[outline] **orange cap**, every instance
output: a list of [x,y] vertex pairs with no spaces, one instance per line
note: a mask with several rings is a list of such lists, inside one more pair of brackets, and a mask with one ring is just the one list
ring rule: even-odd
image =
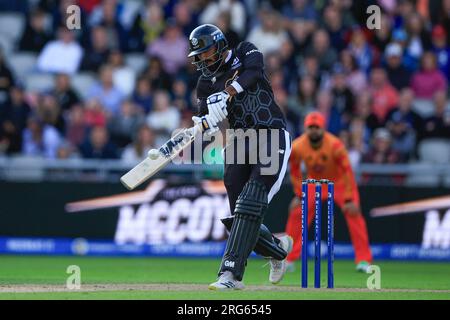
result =
[[304,123],[304,127],[306,128],[310,126],[317,126],[321,128],[325,128],[325,120],[324,116],[320,113],[315,111],[308,114],[305,118]]

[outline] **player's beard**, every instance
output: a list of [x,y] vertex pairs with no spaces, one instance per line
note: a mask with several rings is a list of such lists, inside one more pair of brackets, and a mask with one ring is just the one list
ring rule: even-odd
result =
[[321,143],[322,139],[323,139],[323,135],[319,135],[315,136],[308,135],[309,140],[311,144],[316,145],[320,143]]

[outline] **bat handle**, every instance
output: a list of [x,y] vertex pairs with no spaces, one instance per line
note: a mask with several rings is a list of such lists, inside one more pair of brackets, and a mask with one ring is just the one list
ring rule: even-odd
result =
[[200,125],[195,126],[199,128],[201,132],[204,132],[210,128],[206,120],[205,119],[201,119],[203,120],[198,124]]

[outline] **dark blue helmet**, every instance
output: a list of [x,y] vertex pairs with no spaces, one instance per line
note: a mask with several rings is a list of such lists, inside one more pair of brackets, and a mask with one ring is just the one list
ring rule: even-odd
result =
[[[196,65],[197,69],[201,71],[204,76],[211,76],[215,74],[223,63],[223,53],[228,47],[228,43],[222,31],[217,27],[211,24],[203,24],[192,31],[189,37],[190,51],[188,57],[193,57],[193,64]],[[200,54],[208,51],[214,47],[215,51],[209,56],[203,59],[200,59]]]

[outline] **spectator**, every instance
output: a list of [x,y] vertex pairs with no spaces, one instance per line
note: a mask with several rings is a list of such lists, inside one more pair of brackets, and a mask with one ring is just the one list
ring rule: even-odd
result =
[[317,21],[317,13],[313,5],[307,0],[293,0],[288,4],[284,5],[282,12],[284,17],[290,20],[294,20],[296,19],[310,21],[314,22]]
[[306,54],[310,56],[314,56],[318,61],[319,69],[322,71],[329,71],[337,59],[337,55],[334,49],[330,46],[330,42],[328,34],[324,29],[320,29],[315,31],[313,35],[312,45],[307,49]]
[[106,126],[107,119],[107,115],[108,116],[106,111],[100,102],[96,99],[91,99],[86,102],[86,107],[84,111],[84,120],[85,124],[89,127],[102,126]]
[[26,126],[27,120],[30,113],[30,106],[25,101],[23,88],[19,86],[13,86],[10,91],[9,100],[5,103],[4,107],[0,108],[0,144],[4,145],[5,152],[9,154],[18,153],[21,151],[22,141],[22,132]]
[[407,120],[402,117],[400,113],[393,113],[391,117],[386,124],[387,129],[390,131],[392,138],[392,149],[398,152],[403,160],[409,160],[414,151],[416,142],[416,137],[415,133],[413,129]]
[[284,80],[285,86],[289,91],[295,90],[295,85],[298,79],[298,75],[291,70],[298,70],[298,65],[295,53],[295,48],[290,40],[283,42],[283,43],[279,50],[279,57]]
[[405,68],[402,64],[402,60],[403,52],[402,47],[397,43],[390,43],[386,48],[385,52],[386,66],[386,70],[390,83],[398,90],[402,89],[409,86],[411,79],[411,74],[409,70]]
[[400,92],[398,106],[391,111],[387,116],[387,122],[391,122],[395,119],[400,119],[401,121],[406,123],[417,132],[421,128],[422,124],[422,119],[416,112],[412,110],[414,98],[414,92],[410,88],[406,88],[401,91]]
[[39,97],[38,104],[36,110],[37,115],[44,124],[49,125],[53,127],[58,130],[60,135],[64,135],[65,131],[65,121],[62,115],[62,111],[57,101],[56,97],[49,93],[45,93]]
[[47,32],[45,24],[45,13],[38,9],[31,13],[30,17],[27,21],[26,26],[19,43],[19,51],[27,51],[37,53],[39,53],[44,47],[51,39],[51,35]]
[[432,35],[433,51],[437,58],[437,62],[440,70],[447,78],[448,82],[450,79],[450,47],[447,42],[447,33],[444,28],[440,25],[433,27]]
[[[362,92],[362,93],[356,97],[356,102],[355,106],[356,116],[362,119],[365,123],[366,128],[372,133],[381,126],[381,125],[376,115],[372,112],[373,108],[372,109],[373,100],[370,92]],[[368,142],[368,140],[364,142]]]
[[85,141],[86,134],[88,130],[88,126],[85,120],[85,111],[82,105],[76,103],[68,112],[67,121],[66,138],[71,145],[78,147]]
[[58,104],[63,111],[69,110],[73,105],[79,103],[80,100],[77,94],[70,86],[70,77],[66,74],[58,74],[55,79],[55,89],[53,94],[56,98]]
[[348,48],[357,61],[358,65],[360,69],[367,73],[369,72],[372,64],[373,54],[365,35],[363,29],[359,27],[357,27],[352,30],[350,42]]
[[300,136],[300,127],[302,123],[301,118],[295,113],[288,108],[288,96],[285,90],[281,89],[277,89],[279,90],[274,90],[274,96],[277,103],[281,110],[285,116],[286,120],[286,128],[287,130],[293,138]]
[[405,28],[407,21],[408,17],[416,12],[416,10],[414,2],[410,0],[400,0],[397,5],[396,8],[394,18],[395,28]]
[[127,96],[131,95],[135,86],[136,76],[135,71],[130,67],[125,64],[123,55],[120,51],[116,50],[112,50],[108,58],[108,63],[113,69],[113,85],[122,93]]
[[231,15],[229,11],[225,11],[218,15],[217,20],[215,24],[224,34],[227,40],[229,48],[236,48],[239,43],[241,39],[238,33],[231,29]]
[[189,95],[185,81],[182,80],[184,79],[178,78],[173,83],[171,93],[172,91],[172,97],[171,95],[172,103],[179,111],[182,114],[190,113],[192,110],[193,112],[192,107],[189,102]]
[[105,28],[107,35],[107,42],[109,48],[118,48],[122,50],[126,50],[127,44],[127,37],[126,32],[122,24],[120,17],[123,10],[123,5],[116,0],[104,0],[100,6],[96,7],[90,16],[90,20],[89,22],[90,26],[96,26],[101,25]]
[[23,132],[22,145],[22,153],[27,156],[40,157],[55,159],[57,155],[57,151],[62,141],[61,137],[56,129],[50,125],[44,123],[35,116],[30,116],[27,121],[27,126]]
[[399,44],[402,48],[403,53],[402,64],[411,72],[412,72],[416,71],[417,67],[417,58],[411,55],[411,53],[407,50],[408,48],[408,36],[406,32],[402,29],[397,29],[393,31],[392,36],[392,42],[395,43]]
[[329,91],[323,90],[318,93],[317,98],[317,110],[324,115],[327,120],[327,130],[335,135],[339,135],[342,128],[341,118],[336,108],[333,104],[333,96]]
[[381,15],[381,28],[377,29],[374,30],[373,38],[371,42],[377,50],[379,54],[385,52],[387,46],[390,42],[391,41],[392,29],[392,23],[389,17],[385,14]]
[[345,0],[332,0],[328,2],[339,11],[342,16],[342,19],[344,23],[346,28],[349,28],[357,24],[354,15],[352,11],[352,7],[354,6],[354,2],[356,2],[357,1]]
[[110,48],[108,42],[108,37],[106,29],[102,26],[97,26],[92,28],[91,35],[90,49],[85,51],[81,65],[81,70],[85,71],[98,72],[101,65],[107,61],[110,52]]
[[441,138],[450,139],[450,113],[448,107],[448,99],[445,91],[437,91],[434,96],[434,103],[435,111],[433,115],[425,119],[423,124],[419,133],[421,139],[432,138]]
[[199,17],[199,21],[201,24],[206,23],[215,23],[220,14],[225,11],[229,11],[231,16],[234,18],[231,21],[231,29],[238,33],[238,34],[243,35],[245,31],[246,23],[246,13],[244,5],[240,1],[234,0],[219,0],[217,1],[210,1]]
[[[442,3],[442,9],[440,10],[438,19],[439,23],[443,26],[445,30],[450,30],[450,0],[444,0],[440,3]],[[450,32],[447,32],[447,43],[450,43]]]
[[358,167],[362,160],[363,155],[367,152],[367,143],[365,142],[369,140],[369,135],[367,127],[366,127],[364,119],[356,117],[351,122],[349,126],[349,149],[348,147],[350,162],[354,168]]
[[346,81],[349,88],[355,96],[356,95],[364,91],[368,87],[367,78],[366,74],[358,68],[357,62],[355,58],[348,49],[346,49],[341,52],[340,57],[340,61],[343,67],[346,74]]
[[93,26],[101,24],[106,18],[106,16],[111,15],[115,19],[120,19],[121,14],[124,8],[122,4],[117,0],[102,0],[98,5],[93,8],[91,13],[89,17],[89,24]]
[[173,20],[172,21],[168,21],[166,29],[162,37],[154,41],[148,48],[147,53],[151,56],[155,56],[161,59],[164,69],[168,74],[175,75],[181,68],[185,66],[187,62],[188,44],[187,38],[183,36],[180,29]]
[[396,90],[389,82],[387,78],[386,71],[380,68],[373,68],[371,75],[370,90],[373,98],[372,111],[375,115],[379,122],[383,124],[388,113],[397,105],[398,99],[398,94]]
[[[177,25],[181,28],[183,35],[187,38],[190,34],[192,30],[196,27],[191,10],[190,5],[186,2],[177,2],[173,9],[173,16]],[[228,35],[225,28],[221,28],[217,25],[224,33],[228,41],[230,42],[229,33]],[[221,13],[218,17],[219,21],[222,15],[229,15],[228,11],[226,11]]]
[[156,146],[154,142],[155,138],[154,132],[146,125],[142,125],[137,132],[136,136],[133,143],[127,146],[122,154],[121,158],[125,161],[135,163],[140,161],[147,157],[148,152]]
[[128,35],[127,48],[128,51],[139,52],[145,51],[163,32],[165,27],[163,11],[159,3],[153,2],[149,2],[143,13],[136,16],[134,23]]
[[373,136],[372,145],[370,149],[363,159],[363,162],[367,163],[384,164],[393,164],[401,162],[400,156],[397,152],[392,149],[392,139],[391,135],[387,129],[383,128],[378,128],[375,132]]
[[335,106],[340,116],[343,125],[349,125],[353,112],[354,102],[354,98],[353,94],[349,88],[346,81],[346,76],[344,68],[341,64],[336,64],[333,69],[332,84],[332,94]]
[[309,44],[310,36],[316,27],[314,22],[310,22],[303,20],[296,19],[288,22],[287,27],[288,25],[289,31],[290,41],[294,47],[294,52],[304,52],[307,48]]
[[81,154],[83,158],[92,159],[114,159],[118,158],[117,150],[114,144],[109,141],[109,135],[105,127],[96,126],[92,130],[89,138],[85,143],[81,145],[80,150]]
[[68,142],[63,140],[61,144],[59,146],[57,152],[57,159],[78,159],[79,157],[75,147]]
[[82,58],[83,50],[75,40],[74,32],[69,30],[65,26],[61,26],[58,30],[58,40],[52,41],[47,44],[39,55],[37,63],[37,68],[43,72],[52,72],[59,73],[74,74],[78,69]]
[[330,37],[331,48],[332,47],[339,52],[343,50],[346,46],[345,39],[345,31],[342,19],[341,13],[334,5],[330,5],[325,8],[323,17],[324,19],[323,23],[324,27],[327,31]]
[[364,121],[360,119],[355,118],[350,125],[348,130],[342,130],[339,134],[339,139],[343,142],[345,146],[348,151],[349,158],[352,168],[357,168],[361,162],[362,156],[365,152],[363,136],[364,132]]
[[6,65],[3,54],[0,47],[0,107],[8,98],[8,94],[10,90],[14,83],[14,80],[13,75],[8,66]]
[[279,52],[270,52],[265,58],[265,70],[269,77],[274,73],[277,72],[283,68],[282,63],[281,56]]
[[424,22],[422,17],[417,13],[412,13],[407,17],[406,26],[406,31],[408,35],[408,43],[406,49],[405,49],[408,56],[414,60],[415,69],[417,71],[418,63],[425,51],[430,49],[431,45],[429,35],[425,32],[424,27]]
[[97,99],[106,110],[110,115],[117,114],[119,111],[120,105],[124,99],[124,95],[119,89],[114,86],[113,79],[113,73],[114,71],[112,67],[108,65],[103,65],[100,70],[100,82],[93,85],[89,91],[88,95],[90,99]]
[[283,73],[281,69],[280,69],[273,71],[270,75],[269,79],[272,87],[272,89],[285,89],[286,87],[284,81],[284,77]]
[[264,55],[268,54],[269,52],[276,51],[281,47],[282,43],[288,39],[287,32],[283,29],[282,25],[282,21],[279,13],[272,11],[265,10],[261,10],[260,14],[261,18],[261,25],[256,26],[252,28],[247,38],[247,41],[252,42],[262,53]]
[[102,0],[79,0],[77,1],[82,10],[89,14],[100,4]]
[[299,77],[302,78],[307,76],[312,77],[316,84],[319,86],[322,81],[322,75],[321,71],[319,67],[319,63],[318,58],[313,55],[308,55],[303,58],[303,59],[300,64],[299,73]]
[[290,110],[300,117],[303,118],[310,112],[314,111],[314,109],[316,98],[316,83],[311,76],[304,76],[298,83],[298,88],[297,95],[289,99],[288,105]]
[[147,118],[147,125],[155,131],[156,137],[156,145],[161,145],[167,141],[170,137],[174,130],[179,127],[180,119],[180,115],[177,109],[173,106],[171,104],[169,96],[165,91],[159,91],[155,92],[153,106],[154,104],[154,111],[149,114]]
[[156,57],[150,57],[148,67],[144,73],[144,77],[146,77],[150,82],[151,88],[155,90],[159,89],[170,90],[172,80],[170,76],[163,68],[162,63],[160,58]]
[[143,113],[147,114],[152,110],[153,98],[152,93],[152,89],[150,83],[146,77],[140,77],[137,82],[137,84],[134,92],[132,98],[133,103],[134,103],[139,107],[142,109]]
[[424,99],[432,99],[435,93],[442,90],[447,90],[447,81],[445,77],[442,73],[437,67],[436,56],[431,52],[426,52],[423,56],[421,62],[422,66],[421,70],[415,73],[412,78],[411,82],[411,86],[417,98]]
[[120,148],[123,148],[131,142],[133,133],[137,130],[142,121],[136,107],[132,102],[128,101],[124,101],[121,106],[120,111],[117,115],[113,115],[108,124],[108,128],[111,136],[111,141]]

